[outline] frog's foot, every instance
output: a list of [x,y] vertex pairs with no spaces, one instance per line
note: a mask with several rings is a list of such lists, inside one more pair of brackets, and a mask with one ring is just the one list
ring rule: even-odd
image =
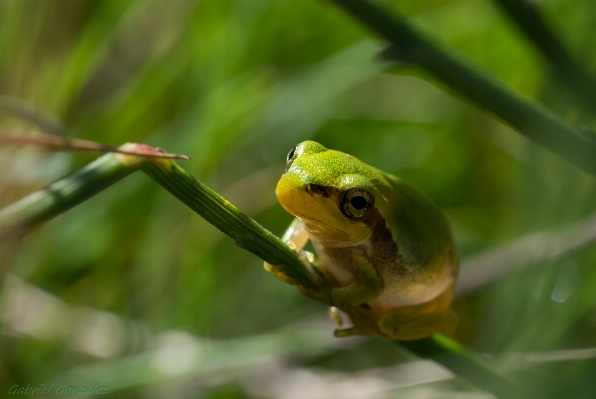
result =
[[[307,231],[299,219],[295,218],[283,235],[281,239],[286,245],[293,250],[295,250],[303,266],[303,271],[311,281],[316,282],[321,279],[320,274],[314,267],[314,254],[302,250],[309,238]],[[280,280],[291,285],[299,285],[299,281],[289,276],[285,273],[286,267],[282,265],[273,265],[266,262],[264,264],[264,269],[271,273]]]
[[386,334],[390,338],[396,340],[415,340],[427,337],[436,333],[441,333],[450,332],[454,330],[457,324],[458,318],[457,314],[449,309],[439,312],[421,315],[410,319],[409,315],[399,312],[386,315],[379,320],[379,327],[382,333]]
[[334,336],[338,338],[346,337],[354,335],[364,334],[365,332],[361,330],[354,326],[352,327],[342,329],[338,329],[334,330]]
[[381,335],[376,327],[377,326],[366,324],[361,324],[353,325],[347,328],[339,329],[334,330],[334,336],[339,338],[346,337],[354,335]]
[[264,269],[274,275],[275,277],[284,282],[293,285],[299,285],[299,282],[293,278],[290,277],[284,273],[284,268],[283,266],[273,265],[266,262],[264,262]]

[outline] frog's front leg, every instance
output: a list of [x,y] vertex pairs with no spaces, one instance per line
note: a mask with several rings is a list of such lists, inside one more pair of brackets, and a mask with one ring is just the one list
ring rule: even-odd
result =
[[382,293],[384,284],[381,277],[371,263],[363,257],[357,257],[355,270],[351,271],[354,275],[354,281],[351,285],[344,287],[336,287],[332,289],[331,294],[333,305],[345,310],[352,307],[361,305],[377,297]]
[[[281,239],[284,243],[294,250],[299,251],[305,246],[309,239],[308,233],[300,221],[296,217],[285,232]],[[299,282],[285,274],[283,266],[274,265],[264,262],[264,268],[269,272],[282,281],[289,284],[295,285],[299,285]]]
[[356,259],[356,267],[353,271],[355,281],[352,285],[345,287],[336,287],[331,290],[331,300],[334,305],[347,312],[355,325],[351,327],[343,329],[336,329],[334,333],[335,337],[344,337],[359,334],[370,334],[377,331],[376,322],[371,325],[368,314],[363,317],[354,317],[363,312],[366,313],[370,311],[369,309],[360,307],[365,306],[367,302],[377,297],[382,293],[384,285],[381,277],[371,263],[362,257]]

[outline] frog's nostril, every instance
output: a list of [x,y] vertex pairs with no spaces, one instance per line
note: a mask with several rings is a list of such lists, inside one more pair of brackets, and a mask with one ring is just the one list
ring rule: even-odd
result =
[[294,157],[295,153],[296,147],[294,147],[288,152],[287,157],[287,162],[291,162],[289,161]]
[[297,157],[297,153],[296,149],[297,147],[295,146],[288,152],[287,157],[287,165],[285,170],[284,173],[288,171],[294,161]]

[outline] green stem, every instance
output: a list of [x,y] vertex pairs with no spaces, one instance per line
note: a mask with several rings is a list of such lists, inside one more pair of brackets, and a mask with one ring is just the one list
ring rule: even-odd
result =
[[586,110],[592,114],[596,113],[596,81],[587,72],[571,55],[549,28],[541,17],[536,5],[526,0],[492,0],[504,10],[526,36],[538,49],[556,73],[561,82],[565,84],[575,96],[583,105]]
[[494,364],[482,356],[466,349],[460,344],[441,334],[437,334],[431,337],[417,341],[395,342],[421,358],[431,359],[480,388],[490,392],[499,398],[528,398],[529,393],[522,384],[515,379],[502,373],[495,368]]
[[426,69],[443,83],[501,119],[516,129],[526,137],[544,146],[573,164],[596,176],[596,140],[591,133],[573,127],[542,106],[534,104],[523,98],[492,76],[457,55],[453,51],[440,48],[427,39],[404,19],[397,16],[391,16],[388,12],[365,0],[332,0],[366,25],[393,43],[393,49],[384,53],[388,58],[414,62]]
[[172,161],[157,161],[144,163],[143,171],[199,215],[221,231],[235,240],[238,246],[256,255],[270,264],[286,267],[286,274],[298,281],[305,287],[314,288],[318,280],[316,275],[307,275],[305,269],[296,252],[292,250],[277,237],[239,210],[220,195],[192,176]]
[[134,158],[110,153],[103,156],[74,173],[52,184],[46,188],[30,195],[4,209],[0,210],[0,242],[5,240],[23,235],[33,228],[72,208],[110,186],[138,169],[142,158],[138,157],[137,161],[129,162]]

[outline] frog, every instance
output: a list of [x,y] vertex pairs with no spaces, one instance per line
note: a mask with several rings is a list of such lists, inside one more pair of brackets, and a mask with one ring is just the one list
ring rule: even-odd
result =
[[[395,340],[417,340],[439,333],[448,333],[456,328],[458,317],[451,307],[459,265],[459,259],[449,222],[439,208],[424,195],[399,178],[375,168],[346,153],[329,149],[314,141],[307,140],[293,147],[287,155],[286,168],[276,186],[276,195],[281,206],[295,218],[281,238],[284,242],[302,255],[306,267],[313,269],[322,281],[316,288],[302,286],[286,274],[281,267],[265,263],[265,269],[284,282],[297,285],[299,290],[306,296],[329,305],[331,318],[341,327],[333,331],[336,338],[360,334],[374,335]],[[340,310],[351,320],[351,326],[344,328]],[[317,257],[303,249],[310,240]]]

